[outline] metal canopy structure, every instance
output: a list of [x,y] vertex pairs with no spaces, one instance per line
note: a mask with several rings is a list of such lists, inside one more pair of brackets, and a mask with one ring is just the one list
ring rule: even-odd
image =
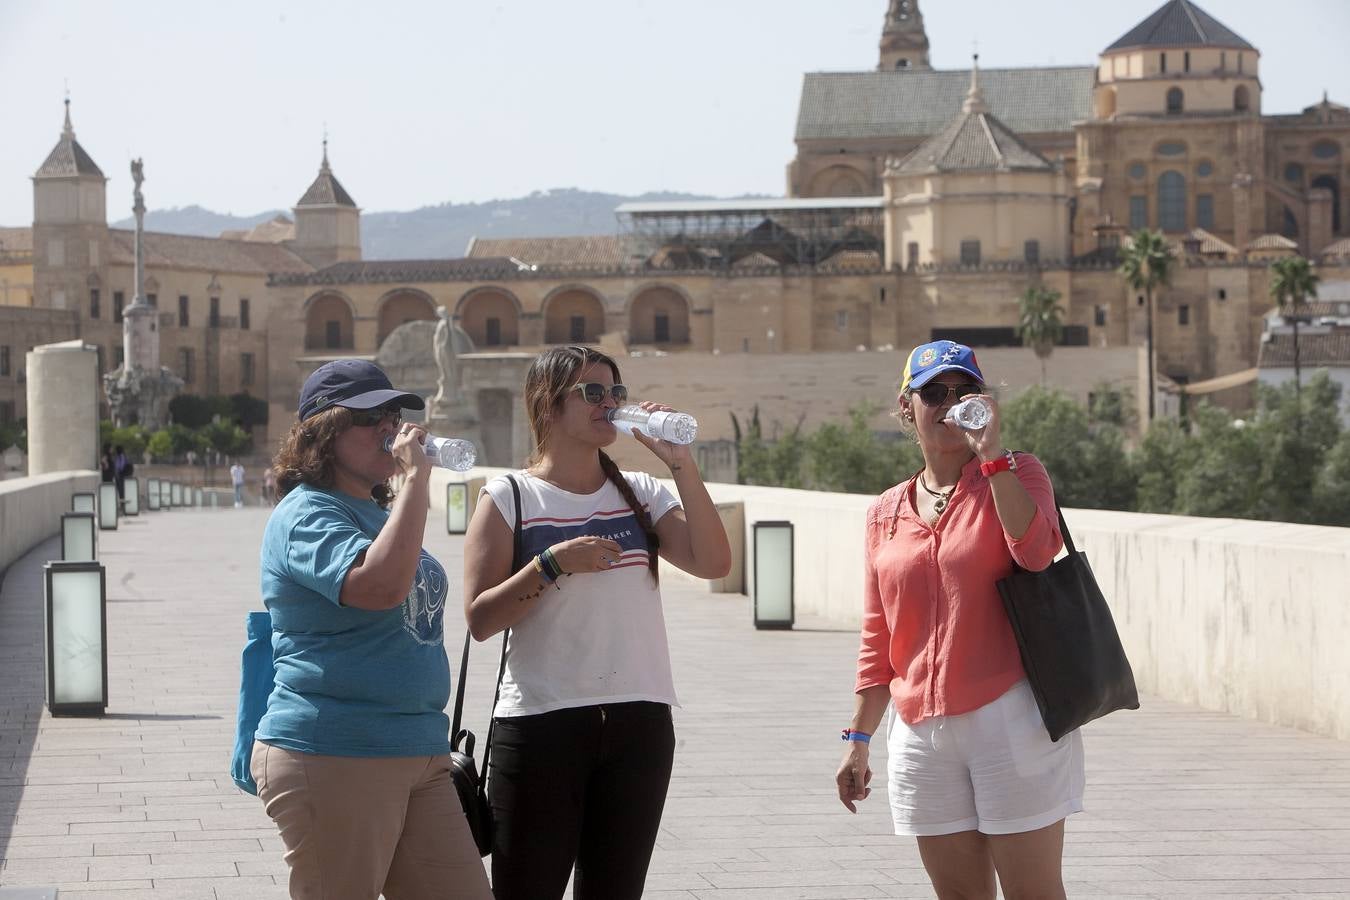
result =
[[742,261],[762,258],[767,265],[817,265],[842,252],[871,252],[882,256],[884,244],[884,201],[882,197],[859,197],[621,204],[615,211],[627,255],[646,259],[648,267],[678,269],[727,269]]

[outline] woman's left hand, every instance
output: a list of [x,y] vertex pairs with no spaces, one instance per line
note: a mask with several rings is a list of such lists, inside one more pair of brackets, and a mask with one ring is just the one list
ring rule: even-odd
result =
[[971,449],[983,463],[1003,456],[1006,452],[1001,441],[1001,413],[999,405],[993,397],[986,394],[979,395],[991,408],[991,420],[983,429],[968,431],[953,423],[949,426],[961,431]]
[[[632,432],[633,437],[655,454],[667,467],[674,468],[692,460],[692,445],[677,444],[662,440],[656,440],[636,429]],[[639,404],[644,410],[651,412],[675,412],[672,407],[648,401],[644,401]]]

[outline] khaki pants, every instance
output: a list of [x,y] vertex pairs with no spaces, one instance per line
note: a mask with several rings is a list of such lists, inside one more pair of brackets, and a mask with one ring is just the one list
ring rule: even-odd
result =
[[258,742],[254,745],[251,767],[267,812],[279,828],[290,872],[289,891],[293,900],[374,900],[382,893],[387,900],[489,900],[492,896],[485,871],[453,785],[446,755],[403,758],[354,758],[301,753]]

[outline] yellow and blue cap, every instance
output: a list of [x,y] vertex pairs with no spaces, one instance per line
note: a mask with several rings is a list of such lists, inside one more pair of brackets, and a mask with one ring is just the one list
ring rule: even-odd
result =
[[939,340],[917,346],[910,353],[904,369],[900,391],[917,390],[939,374],[950,371],[959,371],[970,375],[983,385],[985,380],[970,347],[948,340]]

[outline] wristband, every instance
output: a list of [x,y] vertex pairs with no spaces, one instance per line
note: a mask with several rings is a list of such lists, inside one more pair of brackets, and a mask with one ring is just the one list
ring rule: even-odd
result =
[[565,574],[550,548],[543,551],[539,556],[543,564],[548,570],[554,581]]
[[536,556],[532,561],[532,566],[544,581],[551,584],[555,582],[556,578],[551,575],[543,563],[540,556]]
[[846,728],[842,730],[841,736],[841,740],[866,744],[870,743],[871,735],[858,731]]
[[980,464],[980,471],[986,478],[1003,471],[1016,471],[1017,464],[1012,451],[1006,451],[1004,455],[992,460]]

